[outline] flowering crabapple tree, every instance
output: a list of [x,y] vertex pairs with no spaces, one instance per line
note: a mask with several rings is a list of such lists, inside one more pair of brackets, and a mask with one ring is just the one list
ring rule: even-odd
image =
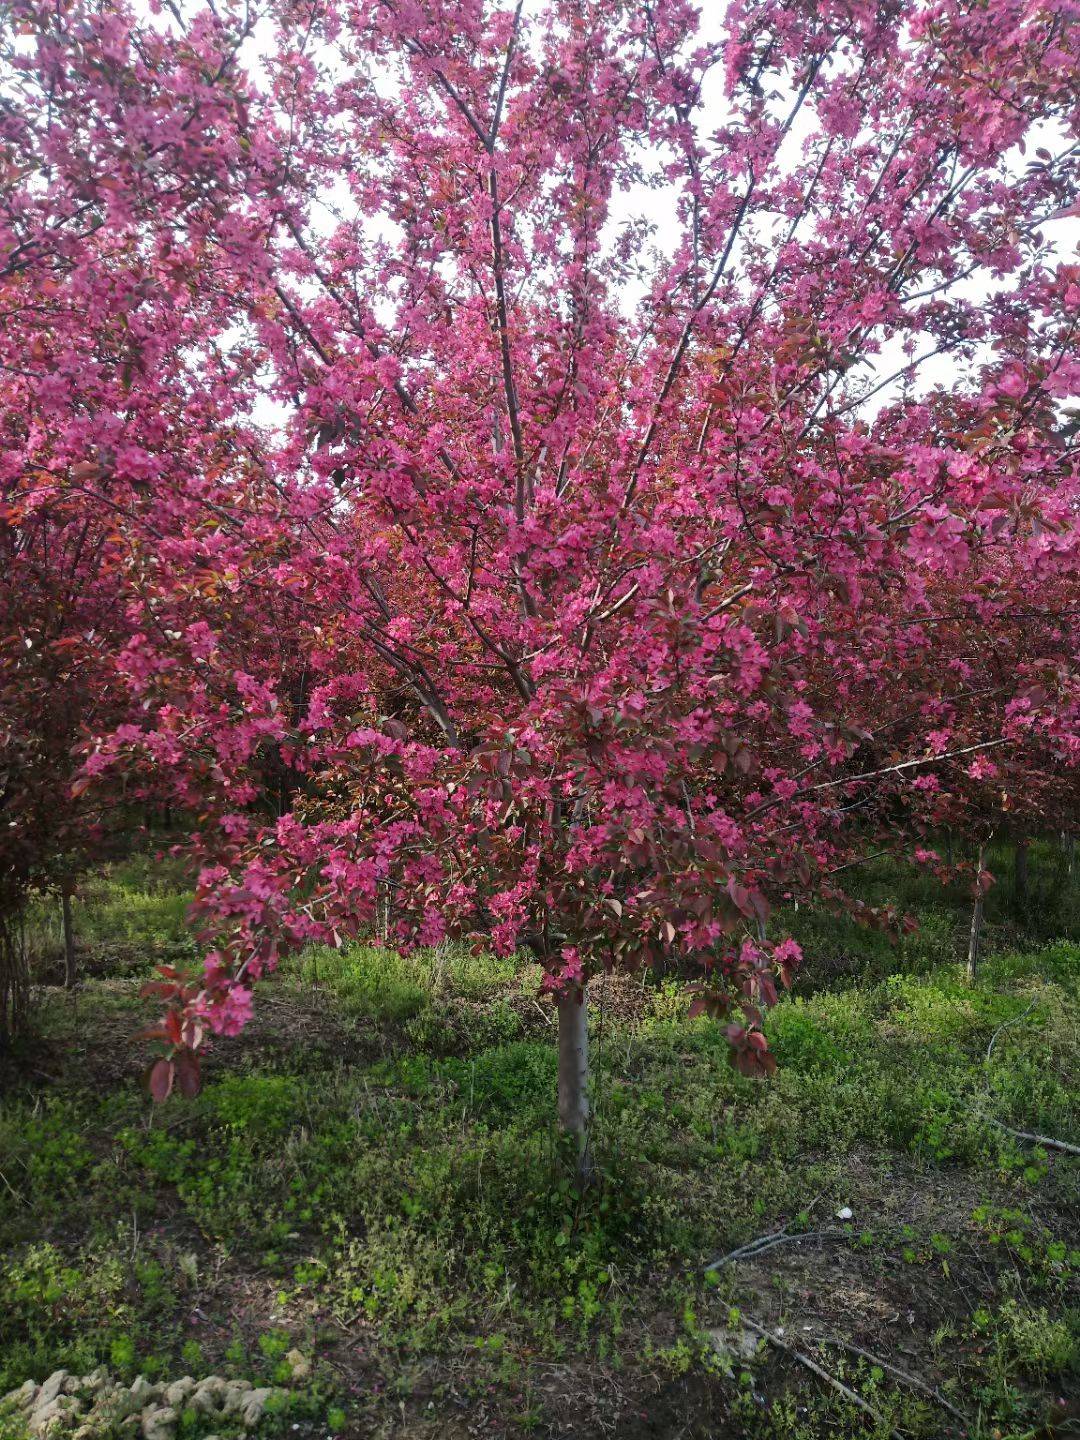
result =
[[[986,864],[986,849],[992,838],[1014,836],[1019,856],[1026,836],[1062,827],[1077,806],[1076,738],[1080,721],[1076,675],[1075,577],[1054,547],[1024,545],[1017,555],[1004,548],[996,552],[994,566],[981,573],[965,559],[955,576],[937,576],[922,608],[882,619],[905,637],[904,650],[890,654],[887,679],[906,700],[909,710],[899,712],[884,688],[886,672],[869,662],[866,670],[887,697],[883,707],[867,692],[861,708],[888,760],[909,774],[902,810],[897,810],[895,794],[879,782],[848,787],[849,805],[868,825],[878,854],[914,849],[914,859],[932,870],[943,882],[970,878],[973,901],[968,974],[975,975],[985,893],[995,881]],[[978,854],[973,863],[955,862],[949,845],[944,858],[935,847],[942,832],[966,836]]]
[[[1051,742],[1072,761],[1066,711],[1075,704],[1075,640],[1047,624],[1049,686],[1019,669],[989,709],[961,668],[939,673],[937,607],[953,594],[967,625],[996,627],[1008,603],[995,588],[1004,556],[1025,606],[1048,577],[1064,595],[1077,564],[1076,455],[1058,412],[1080,373],[1075,333],[1080,274],[1054,254],[1055,225],[1076,205],[1077,99],[1070,3],[735,2],[714,40],[686,1],[267,0],[258,13],[176,6],[145,19],[111,5],[105,73],[131,89],[203,95],[201,156],[182,135],[161,152],[167,213],[139,212],[128,263],[161,280],[175,318],[152,296],[164,338],[193,325],[193,352],[215,378],[212,408],[181,342],[166,374],[144,368],[130,380],[140,403],[191,398],[196,451],[219,455],[207,513],[204,476],[178,457],[128,512],[130,640],[115,659],[141,718],[95,740],[88,767],[157,775],[200,814],[197,927],[208,949],[203,973],[159,982],[168,1011],[151,1089],[192,1088],[204,1035],[243,1027],[256,982],[288,947],[357,934],[391,891],[391,937],[403,947],[459,937],[536,957],[559,1012],[559,1119],[584,1142],[588,1132],[586,987],[600,970],[672,961],[701,973],[695,1006],[721,1019],[742,1072],[771,1070],[761,1015],[800,955],[767,925],[778,899],[819,893],[844,906],[843,870],[883,830],[916,825],[930,782],[947,792],[975,757]],[[72,92],[92,113],[101,81],[70,32],[42,19]],[[272,820],[258,804],[268,752],[291,777]],[[255,393],[276,406],[273,426],[249,409]],[[240,657],[229,633],[242,611],[248,640]]]
[[102,793],[88,794],[79,774],[79,744],[90,727],[106,728],[117,723],[102,653],[108,605],[115,602],[115,566],[108,542],[77,509],[73,516],[60,503],[34,513],[9,509],[0,528],[0,970],[0,1038],[13,1038],[25,1009],[18,996],[25,983],[25,958],[21,953],[21,916],[29,889],[59,892],[64,912],[65,982],[75,983],[71,898],[75,878],[91,850],[100,853],[105,833]]
[[[96,782],[95,763],[75,752],[130,720],[131,686],[117,660],[147,631],[166,649],[174,642],[158,614],[152,575],[169,560],[169,537],[199,535],[204,549],[223,552],[249,478],[235,457],[244,455],[244,435],[230,423],[245,397],[246,357],[239,351],[226,358],[215,342],[229,310],[214,286],[211,265],[233,138],[220,115],[236,102],[229,69],[243,25],[210,66],[198,22],[179,44],[148,32],[134,38],[124,18],[105,8],[6,6],[0,37],[0,573],[0,927],[14,974],[20,910],[29,886],[59,888],[67,901],[73,875],[88,856],[100,856],[108,827],[129,823],[130,812]],[[167,763],[167,698],[155,713],[161,764]],[[227,470],[230,513],[215,506]],[[206,578],[189,568],[184,581],[198,587]]]

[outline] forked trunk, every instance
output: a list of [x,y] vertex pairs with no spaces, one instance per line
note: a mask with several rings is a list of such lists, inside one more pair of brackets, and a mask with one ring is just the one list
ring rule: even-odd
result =
[[984,869],[985,845],[981,845],[978,854],[976,881],[976,895],[973,908],[969,939],[967,966],[967,979],[969,983],[974,983],[977,971],[984,907],[984,890],[981,882]]
[[557,1000],[558,1028],[558,1112],[561,1129],[577,1138],[579,1151],[577,1172],[579,1184],[585,1186],[591,1181],[594,1169],[591,1149],[590,1110],[588,1090],[589,1072],[587,1016],[587,989],[583,986],[567,990]]
[[71,899],[71,890],[65,885],[61,892],[62,923],[65,964],[65,988],[72,989],[76,985],[77,973]]

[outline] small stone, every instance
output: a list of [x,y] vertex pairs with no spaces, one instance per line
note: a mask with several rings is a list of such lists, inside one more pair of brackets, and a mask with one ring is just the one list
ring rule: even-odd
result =
[[133,1392],[134,1387],[118,1386],[114,1388],[103,1389],[99,1392],[95,1403],[97,1408],[106,1409],[117,1418],[122,1420],[139,1413],[143,1407],[142,1401]]
[[157,1406],[144,1411],[141,1423],[141,1429],[145,1440],[171,1440],[172,1433],[177,1421],[177,1413],[175,1409],[165,1406]]
[[60,1413],[54,1400],[30,1415],[26,1421],[26,1428],[17,1432],[20,1436],[34,1437],[47,1435],[56,1428]]
[[257,1424],[272,1393],[269,1388],[252,1389],[246,1398],[243,1409],[243,1420],[246,1427],[250,1428]]
[[235,1383],[229,1383],[223,1403],[223,1412],[227,1415],[237,1415],[241,1413],[246,1403],[248,1392]]
[[32,1436],[45,1436],[62,1428],[81,1412],[81,1407],[75,1398],[60,1394],[43,1406],[39,1404],[34,1410],[28,1422],[28,1430]]
[[61,1411],[56,1398],[43,1405],[36,1407],[30,1417],[28,1423],[28,1430],[31,1435],[38,1435],[46,1433],[60,1416]]
[[[232,1434],[256,1429],[273,1397],[284,1397],[285,1391],[253,1386],[250,1380],[208,1376],[198,1381],[188,1375],[169,1382],[155,1382],[139,1374],[129,1386],[112,1378],[104,1366],[81,1377],[58,1369],[40,1386],[31,1379],[0,1398],[0,1407],[14,1409],[26,1415],[28,1440],[96,1440],[108,1433],[116,1440],[175,1440],[182,1411],[185,1423],[195,1418],[191,1411],[209,1418],[226,1413],[232,1417]],[[312,1361],[297,1348],[285,1356],[293,1379],[304,1380],[312,1373]],[[207,1435],[203,1440],[219,1440],[218,1435]]]
[[68,1377],[68,1372],[62,1369],[53,1372],[43,1384],[37,1398],[35,1408],[42,1407],[50,1403],[59,1395],[64,1384]]
[[163,1393],[163,1399],[168,1406],[179,1409],[183,1408],[196,1388],[196,1382],[193,1377],[185,1376],[167,1385]]
[[836,1214],[836,1218],[842,1221],[850,1221],[853,1217],[853,1210],[848,1206],[843,1206]]
[[715,1350],[722,1363],[732,1367],[735,1361],[747,1362],[753,1359],[757,1353],[759,1342],[757,1337],[747,1329],[736,1329],[718,1328],[707,1332]]
[[2,1403],[16,1406],[24,1411],[32,1410],[38,1394],[38,1385],[32,1380],[26,1380],[23,1385],[5,1395]]
[[311,1363],[300,1350],[293,1348],[284,1357],[290,1368],[292,1379],[298,1383],[307,1380],[311,1374]]

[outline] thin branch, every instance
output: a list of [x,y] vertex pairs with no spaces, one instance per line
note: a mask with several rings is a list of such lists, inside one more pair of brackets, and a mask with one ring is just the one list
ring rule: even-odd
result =
[[701,617],[703,621],[707,621],[726,610],[744,596],[753,590],[753,580],[741,586]]
[[[706,289],[688,315],[652,410],[651,418],[636,457],[623,498],[623,509],[629,506],[635,493],[640,472],[652,446],[659,423],[661,410],[679,375],[698,319],[713,297],[724,275],[756,187],[756,178],[751,175],[732,221],[725,244]],[[826,58],[822,54],[814,60],[787,116],[777,133],[777,148],[789,131],[803,105]]]
[[[788,1355],[829,1385],[857,1408],[872,1418],[877,1425],[882,1426],[886,1424],[884,1417],[874,1406],[803,1352],[778,1336],[772,1331],[749,1318],[744,1312],[740,1312],[740,1318],[743,1324],[766,1340],[770,1344]],[[902,1440],[900,1432],[894,1429],[889,1432],[896,1440]]]
[[836,1230],[807,1231],[788,1233],[786,1227],[782,1231],[763,1237],[735,1250],[713,1262],[706,1267],[705,1273],[712,1273],[731,1263],[744,1259],[752,1259],[782,1244],[812,1239],[827,1239],[840,1240],[848,1238],[847,1232]]
[[[524,446],[509,330],[509,312],[506,294],[504,254],[500,213],[501,204],[494,153],[511,65],[518,35],[523,3],[519,0],[515,13],[490,132],[484,143],[490,158],[488,177],[488,190],[491,207],[490,229],[492,248],[492,265],[496,299],[496,314],[504,395],[513,444],[515,463],[515,516],[519,523],[524,519],[526,478]],[[527,615],[533,612],[524,582],[519,581],[519,587]]]
[[509,334],[508,309],[506,295],[500,215],[500,203],[496,170],[493,161],[489,173],[488,191],[492,209],[490,227],[492,246],[493,272],[496,296],[496,312],[504,394],[512,438],[517,472],[515,492],[515,513],[519,523],[524,517],[525,494],[524,449]]
[[878,859],[891,857],[895,852],[884,850],[860,857],[830,868],[826,873],[831,876],[845,870],[867,864]]
[[886,1360],[852,1343],[835,1336],[820,1336],[815,1338],[821,1343],[832,1345],[847,1351],[892,1375],[906,1384],[924,1393],[934,1400],[938,1405],[966,1425],[970,1424],[969,1418],[952,1404],[933,1386]]
[[[826,789],[878,778],[973,753],[999,747],[1010,743],[1007,739],[1001,738],[938,754],[914,758],[876,770],[859,773],[855,775],[836,778],[803,788],[788,798],[794,799]],[[773,798],[750,811],[745,818],[750,819],[779,803],[779,798]]]
[[[993,1124],[1014,1138],[1069,1154],[1080,1155],[1080,1145],[1035,1133],[1010,1127],[994,1117],[990,1117]],[[999,1025],[993,1034],[987,1048],[985,1062],[989,1062],[997,1039],[1003,1031],[1013,1025],[1020,1023],[1034,1008],[1041,997],[1036,995],[1022,1012]]]
[[1010,1135],[1014,1137],[1036,1145],[1074,1155],[1080,1156],[1080,1145],[1035,1133],[1012,1128],[993,1118],[992,1123]]
[[519,0],[515,12],[503,70],[501,75],[487,148],[492,151],[498,136],[507,86],[513,57],[517,42],[524,0]]
[[1026,1017],[1039,1002],[1040,997],[1036,996],[1021,1013],[1001,1023],[993,1033],[987,1048],[985,1059],[988,1063],[998,1038],[1004,1030],[1018,1023]]
[[780,1230],[751,1240],[713,1261],[705,1267],[705,1274],[714,1272],[727,1264],[755,1253],[759,1248],[764,1248],[770,1243],[786,1235],[789,1227],[785,1226]]

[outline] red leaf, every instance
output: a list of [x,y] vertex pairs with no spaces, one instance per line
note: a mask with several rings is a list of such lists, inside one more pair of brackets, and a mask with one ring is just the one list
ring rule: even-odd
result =
[[147,1074],[147,1085],[152,1098],[159,1103],[167,1099],[172,1089],[175,1071],[173,1062],[162,1057],[152,1064]]
[[176,1078],[182,1095],[190,1100],[198,1094],[201,1087],[200,1063],[197,1054],[190,1050],[181,1050],[175,1057]]

